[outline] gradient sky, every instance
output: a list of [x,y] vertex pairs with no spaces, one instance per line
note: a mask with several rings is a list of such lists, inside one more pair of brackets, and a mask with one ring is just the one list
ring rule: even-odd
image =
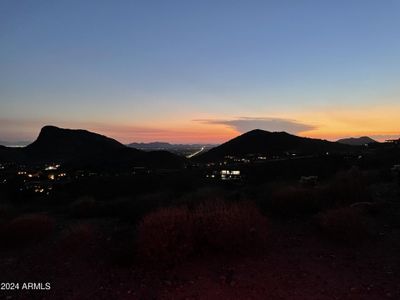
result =
[[77,1],[1,0],[0,5],[0,141],[34,140],[42,126],[48,124],[64,127],[88,129],[111,136],[122,142],[144,141],[195,142],[222,142],[252,128],[278,131],[283,130],[305,136],[334,140],[342,137],[368,135],[381,140],[400,135],[400,1],[392,0],[335,0],[217,1],[165,0],[122,1],[81,0]]

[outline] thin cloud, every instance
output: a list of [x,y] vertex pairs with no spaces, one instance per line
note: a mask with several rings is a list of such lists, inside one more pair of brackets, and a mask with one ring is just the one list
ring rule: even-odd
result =
[[265,118],[243,117],[238,118],[230,120],[212,119],[198,119],[194,121],[206,124],[224,125],[229,127],[241,133],[249,131],[255,129],[261,129],[269,131],[285,131],[293,134],[297,134],[301,132],[312,130],[317,128],[316,126],[299,122],[295,120],[282,118]]

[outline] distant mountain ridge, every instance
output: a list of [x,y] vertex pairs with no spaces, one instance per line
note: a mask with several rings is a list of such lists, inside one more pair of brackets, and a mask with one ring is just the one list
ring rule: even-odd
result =
[[43,126],[37,139],[32,143],[25,147],[16,149],[5,147],[0,150],[0,158],[6,159],[10,158],[31,163],[34,162],[57,161],[76,166],[114,167],[150,166],[153,167],[177,167],[183,164],[182,158],[165,151],[147,152],[142,151],[128,147],[111,138],[85,130],[79,129],[65,129],[52,126]]
[[128,147],[139,149],[167,149],[171,148],[172,145],[170,143],[164,142],[158,142],[142,143],[138,143],[135,142],[127,144]]
[[349,138],[345,138],[337,140],[338,143],[342,143],[343,144],[359,146],[368,144],[373,143],[378,143],[378,142],[371,138],[367,136],[363,136],[361,137],[357,138],[351,137]]
[[182,149],[197,148],[202,147],[204,146],[209,148],[217,146],[218,145],[210,144],[173,144],[166,142],[157,142],[141,143],[137,143],[132,143],[126,145],[130,147],[142,150],[147,150],[145,151],[152,150],[159,150],[164,149],[162,150],[178,149]]
[[350,150],[351,146],[325,140],[300,137],[284,132],[271,132],[258,129],[255,129],[239,136],[219,146],[214,148],[203,154],[197,155],[197,159],[204,161],[211,161],[221,159],[228,155],[237,156],[242,156],[252,154],[280,155],[286,152],[291,152],[301,154],[314,154],[330,152],[338,152]]

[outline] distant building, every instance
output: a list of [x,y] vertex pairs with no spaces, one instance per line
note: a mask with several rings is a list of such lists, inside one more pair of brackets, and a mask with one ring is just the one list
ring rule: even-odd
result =
[[241,172],[240,170],[235,170],[223,169],[223,170],[216,171],[218,170],[214,170],[206,175],[206,178],[222,180],[225,181],[238,180],[242,179]]
[[46,165],[45,168],[46,171],[55,170],[57,170],[60,166],[60,164],[49,164],[51,165]]
[[237,180],[241,179],[241,174],[240,170],[221,170],[220,172],[220,176],[221,180]]
[[387,143],[399,145],[400,143],[400,139],[389,139],[385,141]]

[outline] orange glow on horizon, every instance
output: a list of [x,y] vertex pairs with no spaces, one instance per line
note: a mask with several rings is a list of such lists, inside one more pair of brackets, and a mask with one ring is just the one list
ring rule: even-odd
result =
[[[207,144],[219,144],[227,141],[235,137],[241,133],[231,128],[223,126],[216,126],[208,125],[206,126],[186,126],[170,128],[166,127],[161,130],[148,128],[144,130],[130,130],[128,125],[125,130],[119,130],[119,128],[111,129],[104,128],[100,133],[113,138],[123,143],[140,142],[153,142],[157,141],[181,144],[202,143]],[[96,132],[96,127],[92,129]]]
[[[128,121],[101,122],[93,120],[80,121],[28,120],[3,120],[0,133],[3,139],[28,140],[34,141],[39,133],[41,127],[45,125],[52,125],[64,128],[84,129],[111,137],[125,144],[135,142],[148,142],[191,143],[216,144],[223,143],[245,132],[234,125],[234,121],[229,124],[229,120],[235,120],[235,117],[223,116],[201,116],[197,119],[195,114],[182,119],[178,118],[171,120],[166,119],[154,121],[149,120],[144,123],[133,124]],[[284,113],[274,112],[267,117],[279,118],[283,116],[282,120],[291,120],[308,126],[313,129],[296,132],[289,132],[300,136],[323,139],[334,141],[341,138],[367,136],[379,141],[383,141],[392,138],[398,138],[400,134],[400,104],[386,103],[387,104],[346,107],[335,106],[307,108],[303,111],[292,111]],[[256,120],[265,116],[259,115],[252,118]],[[267,126],[257,128],[260,129],[269,130]],[[199,120],[211,120],[211,122],[199,122]],[[217,120],[228,120],[228,122],[221,122]],[[242,121],[247,119],[238,117]]]
[[[368,136],[379,141],[384,141],[389,138],[396,138],[400,136],[400,120],[397,119],[400,114],[400,108],[383,106],[381,107],[372,107],[361,109],[339,109],[312,111],[300,115],[293,114],[290,118],[305,124],[315,125],[315,129],[294,133],[300,136],[323,139],[334,141],[341,138],[352,137]],[[160,124],[156,127],[136,127],[128,125],[108,126],[89,126],[89,130],[101,133],[116,139],[124,143],[137,142],[149,142],[160,141],[174,143],[223,143],[243,133],[235,128],[226,125],[197,123],[192,121],[187,121],[180,124],[177,122]],[[269,128],[259,128],[267,130]]]
[[382,105],[378,106],[372,106],[347,108],[342,108],[332,107],[332,110],[327,109],[305,113],[297,116],[298,120],[306,122],[312,120],[312,124],[316,126],[316,129],[300,132],[299,135],[314,138],[326,139],[334,141],[341,138],[352,137],[369,136],[379,141],[383,141],[389,138],[395,137],[396,138],[400,136],[400,105]]

